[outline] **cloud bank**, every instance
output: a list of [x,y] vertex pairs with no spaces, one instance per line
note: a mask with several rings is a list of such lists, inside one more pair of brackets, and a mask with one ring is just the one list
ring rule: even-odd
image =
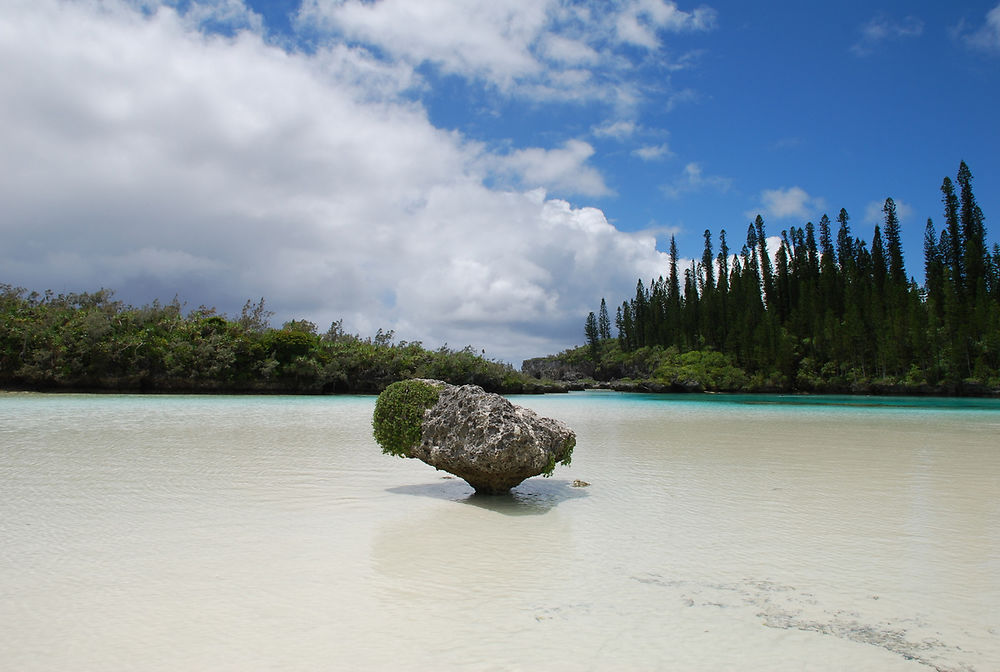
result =
[[[422,84],[410,60],[428,59],[493,80],[499,86],[545,81],[546,58],[579,65],[593,60],[594,43],[583,37],[560,44],[542,29],[560,5],[540,2],[538,12],[512,12],[511,3],[483,3],[484,15],[423,40],[391,32],[400,15],[420,26],[447,2],[305,2],[299,20],[333,21],[346,35],[385,35],[384,48],[400,43],[401,58],[386,59],[355,42],[330,39],[308,52],[285,49],[264,37],[258,17],[236,0],[193,4],[187,13],[151,0],[10,0],[0,13],[0,198],[4,204],[0,282],[62,292],[114,288],[122,299],[135,303],[179,298],[235,315],[246,300],[264,296],[277,321],[300,317],[324,326],[343,317],[346,328],[370,335],[378,328],[395,329],[400,339],[485,348],[488,355],[512,360],[552,352],[582,341],[582,319],[600,298],[627,295],[638,277],[654,277],[666,266],[652,236],[616,230],[600,211],[550,197],[551,190],[588,195],[608,193],[600,173],[585,164],[594,148],[576,139],[551,149],[521,148],[500,154],[431,124],[422,105],[403,94]],[[704,12],[685,14],[670,3],[646,0],[627,3],[608,39],[650,47],[658,29],[701,30],[713,18]],[[501,21],[499,34],[483,34],[486,19]],[[471,38],[480,49],[458,55]]]

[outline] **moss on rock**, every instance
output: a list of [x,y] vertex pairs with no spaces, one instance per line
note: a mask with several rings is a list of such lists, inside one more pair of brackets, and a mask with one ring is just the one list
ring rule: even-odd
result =
[[411,457],[410,450],[420,443],[424,411],[437,403],[439,396],[439,389],[432,384],[421,380],[407,380],[394,383],[385,388],[376,401],[372,424],[375,439],[382,448],[383,453],[403,457]]

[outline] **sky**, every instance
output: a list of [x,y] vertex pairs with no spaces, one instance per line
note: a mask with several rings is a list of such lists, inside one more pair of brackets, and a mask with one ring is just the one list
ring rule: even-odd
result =
[[137,306],[177,298],[190,310],[205,305],[236,318],[245,302],[264,298],[274,327],[291,318],[313,321],[322,333],[337,319],[348,332],[371,337],[379,328],[432,349],[471,347],[518,366],[523,358],[553,354],[582,343],[584,319],[605,297],[612,312],[643,281],[665,274],[671,235],[682,259],[701,258],[706,228],[738,250],[755,215],[763,216],[768,236],[847,209],[854,235],[870,242],[886,196],[898,204],[907,272],[922,281],[922,236],[928,217],[941,227],[940,182],[966,160],[993,245],[1000,211],[1000,3],[967,1],[711,2],[704,4],[643,0],[3,0],[0,11],[0,282],[37,291],[79,292],[110,288],[121,301]]

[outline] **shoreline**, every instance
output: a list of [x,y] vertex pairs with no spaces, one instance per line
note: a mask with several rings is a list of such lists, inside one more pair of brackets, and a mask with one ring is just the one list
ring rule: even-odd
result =
[[[821,389],[804,390],[773,387],[754,389],[707,389],[696,383],[685,384],[670,384],[657,381],[624,379],[607,381],[539,381],[535,384],[515,385],[509,389],[491,390],[505,395],[557,395],[590,390],[603,390],[630,394],[713,395],[754,395],[825,396],[1000,399],[1000,391],[977,384],[942,386],[863,385],[849,386],[832,385]],[[306,389],[273,385],[248,385],[232,386],[211,383],[202,385],[170,385],[140,384],[108,385],[0,385],[0,393],[79,394],[108,394],[166,396],[178,395],[233,396],[377,396],[381,391],[365,385],[354,388],[349,385],[335,389]]]

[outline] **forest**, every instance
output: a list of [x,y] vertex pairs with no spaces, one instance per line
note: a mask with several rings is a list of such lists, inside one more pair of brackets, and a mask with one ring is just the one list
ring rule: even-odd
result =
[[944,394],[995,394],[1000,392],[1000,245],[987,246],[985,218],[973,194],[971,169],[962,161],[955,180],[945,177],[940,188],[944,214],[940,229],[928,218],[924,235],[922,286],[908,275],[900,242],[900,224],[893,199],[885,199],[882,224],[875,226],[870,245],[852,232],[848,213],[842,208],[834,223],[825,214],[818,222],[782,231],[776,252],[769,252],[764,222],[759,215],[749,227],[740,249],[735,249],[723,229],[715,249],[711,230],[704,231],[704,253],[683,270],[678,268],[678,251],[672,238],[667,276],[637,283],[635,295],[620,303],[613,321],[603,298],[599,310],[588,315],[583,329],[587,344],[553,358],[600,381],[617,381],[625,388],[731,391],[877,392]]
[[415,377],[433,378],[456,384],[474,383],[490,391],[519,394],[566,390],[565,385],[531,379],[514,370],[509,364],[481,357],[470,348],[426,350],[419,342],[394,342],[394,332],[379,330],[373,339],[345,333],[339,320],[321,335],[314,324],[305,320],[288,321],[279,328],[269,327],[270,313],[261,301],[247,302],[238,318],[230,319],[205,306],[186,312],[178,300],[135,308],[114,299],[112,290],[76,294],[42,294],[0,284],[0,390],[61,390],[212,393],[377,393],[394,381]]

